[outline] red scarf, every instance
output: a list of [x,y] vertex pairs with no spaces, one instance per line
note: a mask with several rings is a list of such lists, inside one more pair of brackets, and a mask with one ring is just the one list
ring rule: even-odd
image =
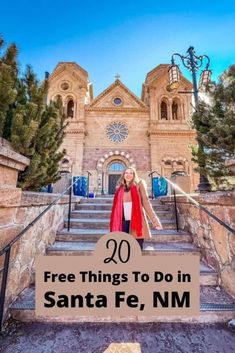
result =
[[[131,193],[132,203],[132,212],[130,226],[131,229],[136,231],[136,236],[141,238],[142,234],[142,208],[139,194],[136,185],[132,185],[130,189]],[[110,230],[111,232],[116,231],[122,231],[123,204],[123,200],[124,188],[123,186],[120,186],[116,192],[114,198],[111,215],[110,222]]]

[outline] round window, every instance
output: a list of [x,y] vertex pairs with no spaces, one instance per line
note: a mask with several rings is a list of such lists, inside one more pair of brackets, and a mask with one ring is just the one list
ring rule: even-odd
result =
[[106,129],[107,136],[112,142],[119,143],[126,139],[128,135],[128,129],[124,123],[120,122],[114,122],[110,124],[109,124]]
[[61,84],[61,89],[64,90],[68,90],[69,88],[69,84],[66,82],[65,82]]
[[113,101],[115,105],[120,106],[122,103],[122,99],[119,97],[115,97]]

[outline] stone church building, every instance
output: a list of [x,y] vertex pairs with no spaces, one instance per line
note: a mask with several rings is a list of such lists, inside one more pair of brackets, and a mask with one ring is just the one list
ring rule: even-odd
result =
[[161,64],[148,73],[142,88],[141,99],[132,93],[118,78],[97,97],[93,97],[93,87],[88,76],[88,72],[74,62],[60,62],[49,78],[49,85],[48,100],[54,100],[59,95],[62,99],[69,124],[62,148],[66,149],[67,155],[62,162],[60,168],[61,172],[70,172],[74,176],[87,175],[87,171],[91,172],[90,181],[90,190],[98,193],[113,194],[117,180],[125,166],[135,166],[140,177],[145,179],[150,188],[151,181],[148,175],[151,171],[156,171],[169,178],[178,171],[183,172],[188,181],[187,191],[194,191],[198,183],[198,175],[194,172],[191,158],[190,145],[195,144],[195,131],[191,129],[189,122],[191,111],[191,94],[183,94],[179,92],[192,90],[192,85],[185,77],[181,76],[179,89],[173,91],[169,88],[168,77],[169,64]]

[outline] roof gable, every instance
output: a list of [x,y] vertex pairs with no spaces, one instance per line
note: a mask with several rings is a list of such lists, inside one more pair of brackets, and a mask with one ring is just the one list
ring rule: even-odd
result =
[[71,78],[81,82],[82,84],[86,85],[88,80],[88,74],[86,70],[85,70],[75,62],[59,62],[55,69],[49,77],[49,82],[59,79],[60,77],[65,75],[66,74],[70,76],[71,76]]
[[[142,100],[141,100],[133,93],[118,79],[106,89],[93,100],[89,106],[89,108],[108,109],[118,109],[116,110],[125,109],[135,109],[139,110],[139,109],[143,110],[149,109]],[[114,102],[114,98],[121,98],[121,104],[117,106]]]
[[[148,73],[146,77],[145,84],[152,84],[156,81],[158,81],[161,76],[168,74],[168,70],[171,65],[172,64],[160,64]],[[192,83],[185,77],[182,74],[180,70],[180,79],[183,84],[189,88],[193,87],[192,86]]]

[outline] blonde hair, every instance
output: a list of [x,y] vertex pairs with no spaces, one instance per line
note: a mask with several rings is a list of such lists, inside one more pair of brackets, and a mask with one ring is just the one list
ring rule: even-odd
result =
[[126,181],[125,183],[124,175],[126,171],[127,170],[129,169],[133,171],[133,175],[134,175],[133,179],[130,184],[130,186],[134,184],[134,185],[138,184],[140,180],[138,176],[135,168],[133,167],[126,167],[122,173],[121,177],[120,178],[117,183],[117,187],[122,186],[126,187]]

